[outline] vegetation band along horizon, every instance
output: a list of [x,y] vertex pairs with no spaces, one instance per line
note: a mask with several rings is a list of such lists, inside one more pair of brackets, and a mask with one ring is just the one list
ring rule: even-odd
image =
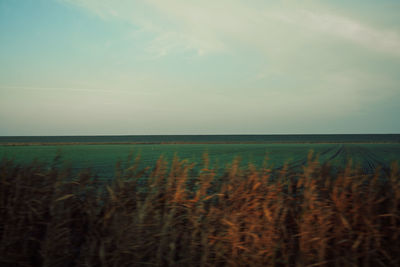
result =
[[193,173],[194,164],[176,157],[169,164],[161,157],[154,166],[140,169],[140,158],[133,159],[126,169],[118,165],[112,181],[100,181],[88,169],[75,176],[68,168],[61,167],[60,160],[56,159],[50,166],[36,162],[19,164],[5,158],[0,162],[0,266],[250,266],[336,266],[340,265],[385,266],[400,266],[400,177],[397,165],[393,164],[390,172],[382,172],[378,169],[371,175],[349,165],[345,168],[332,173],[329,164],[319,164],[317,158],[310,154],[301,172],[292,172],[289,165],[279,169],[271,169],[267,161],[261,168],[249,163],[245,168],[235,159],[221,175],[212,166],[206,155],[203,160],[203,165]]

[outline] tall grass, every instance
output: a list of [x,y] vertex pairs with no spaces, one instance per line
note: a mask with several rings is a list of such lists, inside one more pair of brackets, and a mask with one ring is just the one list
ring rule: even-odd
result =
[[260,168],[250,165],[241,169],[238,160],[233,161],[220,176],[205,156],[203,167],[198,171],[194,171],[194,165],[175,157],[170,165],[161,157],[155,165],[143,170],[138,168],[140,159],[133,160],[127,168],[118,167],[111,183],[100,182],[90,171],[84,171],[74,178],[68,168],[61,168],[56,161],[51,167],[35,163],[22,166],[4,158],[0,165],[0,266],[343,266],[359,265],[366,266],[400,266],[400,177],[398,167],[394,164],[389,175],[377,170],[375,175],[365,175],[350,165],[342,171],[332,172],[327,165],[321,166],[311,154],[307,164],[300,173],[288,172],[289,166],[280,170],[271,170],[267,164]]

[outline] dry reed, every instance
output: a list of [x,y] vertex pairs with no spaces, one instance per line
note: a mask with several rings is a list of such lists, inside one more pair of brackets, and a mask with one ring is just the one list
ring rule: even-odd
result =
[[36,163],[22,166],[4,158],[0,165],[0,266],[342,266],[400,266],[400,182],[398,166],[394,165],[389,175],[376,170],[375,175],[364,174],[350,166],[341,171],[332,172],[327,165],[321,166],[310,153],[308,163],[300,173],[289,172],[288,167],[278,170],[271,170],[267,164],[260,168],[250,165],[242,169],[238,160],[233,161],[222,175],[218,175],[216,168],[211,166],[205,155],[203,167],[198,171],[194,171],[194,165],[175,157],[170,166],[162,157],[153,168],[139,169],[139,157],[125,169],[119,166],[111,183],[100,182],[90,171],[84,171],[74,178],[68,168],[63,168],[56,162],[50,167]]

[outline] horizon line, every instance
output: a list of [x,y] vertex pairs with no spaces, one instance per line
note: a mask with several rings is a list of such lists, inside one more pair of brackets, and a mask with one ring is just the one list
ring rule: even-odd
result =
[[227,134],[214,133],[210,134],[89,134],[67,135],[0,135],[0,138],[7,137],[80,137],[113,136],[266,136],[287,135],[400,135],[400,133],[280,133],[266,134],[262,133],[252,134],[242,134],[238,133],[232,134]]

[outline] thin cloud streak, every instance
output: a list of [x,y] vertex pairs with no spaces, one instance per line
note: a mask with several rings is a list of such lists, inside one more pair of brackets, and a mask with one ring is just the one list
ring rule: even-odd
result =
[[[121,89],[115,90],[96,89],[82,88],[76,88],[56,87],[41,87],[21,86],[14,86],[0,85],[0,89],[24,90],[37,91],[67,91],[84,92],[101,93],[99,92],[106,93],[119,93],[117,92],[133,93],[130,90],[119,90]],[[134,93],[136,93],[137,92],[133,92]]]

